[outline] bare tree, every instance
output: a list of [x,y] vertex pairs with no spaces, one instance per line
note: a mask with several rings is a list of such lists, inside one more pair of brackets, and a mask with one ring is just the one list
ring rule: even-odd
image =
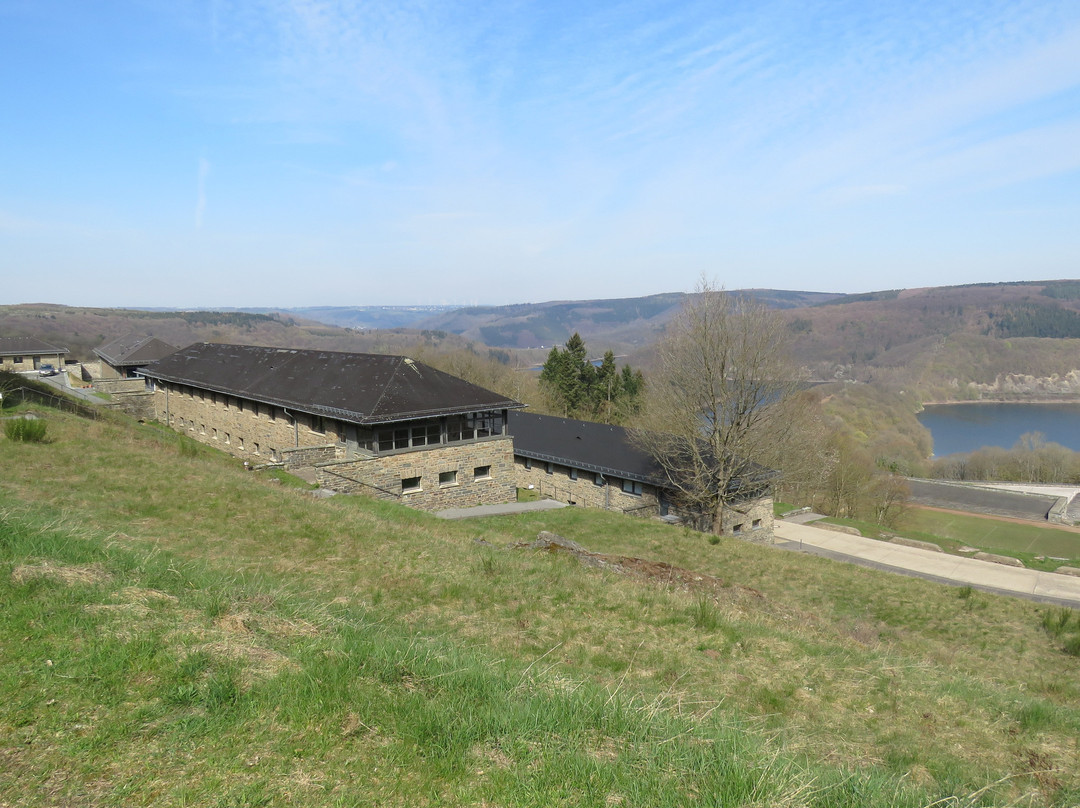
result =
[[638,443],[655,457],[668,481],[683,503],[711,522],[712,532],[723,532],[725,511],[747,497],[759,493],[765,479],[762,459],[776,457],[776,446],[785,444],[795,428],[798,375],[788,356],[789,329],[772,311],[745,296],[735,296],[703,279],[682,310],[668,326],[657,347],[656,366],[648,381],[645,414],[636,433]]

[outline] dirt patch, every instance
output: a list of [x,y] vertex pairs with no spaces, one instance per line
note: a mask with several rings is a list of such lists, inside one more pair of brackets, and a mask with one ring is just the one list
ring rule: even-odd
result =
[[594,553],[575,542],[547,531],[541,531],[534,542],[522,542],[511,545],[506,549],[524,549],[566,553],[572,555],[583,565],[601,569],[645,581],[665,584],[691,590],[739,592],[763,600],[763,593],[750,587],[734,586],[717,577],[674,566],[665,562],[651,561],[639,558]]

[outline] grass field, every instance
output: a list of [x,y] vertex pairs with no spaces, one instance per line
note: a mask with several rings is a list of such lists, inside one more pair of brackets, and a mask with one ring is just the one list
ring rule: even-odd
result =
[[961,547],[972,547],[989,552],[1016,557],[1033,569],[1052,570],[1063,564],[1080,567],[1080,532],[1045,525],[917,507],[912,507],[905,513],[901,522],[895,529],[886,529],[879,525],[855,520],[830,518],[826,521],[857,527],[864,537],[885,538],[896,535],[929,542],[937,545],[947,552],[957,554]]
[[[361,497],[318,499],[160,429],[51,414],[45,444],[0,444],[0,805],[658,805],[855,806],[1076,805],[1080,798],[1080,659],[1062,650],[1067,638],[1043,627],[1076,625],[1032,603],[962,590],[725,539],[713,546],[702,534],[613,514],[574,508],[456,523]],[[586,567],[563,555],[501,548],[532,540],[540,530],[555,531],[595,551],[673,564],[645,577]]]
[[930,534],[962,544],[1021,557],[1045,556],[1073,560],[1080,559],[1080,533],[1041,525],[1024,524],[1019,522],[984,518],[962,514],[913,508],[905,518],[904,530]]

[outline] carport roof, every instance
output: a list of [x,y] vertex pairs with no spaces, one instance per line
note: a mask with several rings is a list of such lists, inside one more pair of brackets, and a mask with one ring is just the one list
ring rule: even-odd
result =
[[523,404],[403,356],[367,354],[206,343],[193,344],[149,365],[140,372],[148,377],[360,424],[375,424],[470,412],[519,407]]

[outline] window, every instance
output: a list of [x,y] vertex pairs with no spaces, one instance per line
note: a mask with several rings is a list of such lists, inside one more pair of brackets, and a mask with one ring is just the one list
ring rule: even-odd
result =
[[740,535],[743,531],[743,524],[740,523],[734,526],[732,531],[734,535]]
[[231,438],[230,433],[226,432],[224,434],[224,442],[227,444],[231,444]]
[[323,417],[315,415],[311,416],[311,430],[319,434],[325,434],[325,423]]
[[206,434],[206,430],[205,423],[204,423],[200,425],[200,434],[204,435]]
[[554,464],[548,461],[545,465],[545,470],[546,474],[551,475],[554,473]]
[[421,476],[415,476],[417,477],[403,478],[401,482],[402,488],[402,493],[416,492],[421,491]]
[[594,484],[597,486],[602,487],[605,483],[604,477],[601,473],[597,472],[594,477]]
[[257,443],[253,443],[253,453],[256,455],[260,454],[260,450],[259,443],[255,442]]
[[268,417],[271,422],[276,421],[276,408],[271,405],[268,408]]
[[218,431],[216,428],[212,428],[212,439],[214,440],[218,440]]
[[238,439],[239,447],[239,448],[242,452],[245,448],[245,443],[243,438],[242,437]]
[[758,530],[762,528],[761,519],[754,519],[752,522],[752,530]]
[[484,465],[486,466],[474,467],[474,479],[491,479],[491,465]]
[[441,445],[441,426],[437,423],[429,423],[410,427],[406,426],[380,430],[377,434],[379,452],[385,452],[425,446],[426,445]]
[[567,475],[570,480],[578,480],[578,470],[574,468],[568,468]]
[[642,495],[643,491],[642,483],[629,480],[622,480],[622,490],[626,493],[639,496]]
[[524,463],[524,468],[527,470],[531,470],[532,466],[532,462],[531,458],[525,458]]
[[447,441],[454,442],[477,439],[501,435],[503,431],[504,420],[501,412],[480,412],[449,418],[447,422],[448,428]]
[[457,470],[440,472],[439,477],[439,486],[446,486],[457,485]]

